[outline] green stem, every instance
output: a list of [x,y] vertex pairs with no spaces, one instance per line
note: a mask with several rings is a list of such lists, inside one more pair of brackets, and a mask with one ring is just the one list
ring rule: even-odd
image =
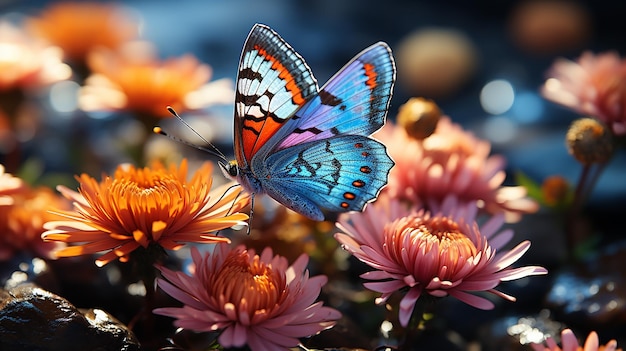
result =
[[131,253],[131,260],[133,264],[134,271],[134,275],[140,279],[144,285],[146,293],[142,309],[132,319],[128,326],[131,330],[135,327],[137,323],[142,322],[142,329],[148,331],[153,329],[154,320],[152,311],[155,307],[155,291],[156,269],[154,265],[162,262],[166,254],[163,248],[157,244],[151,244],[144,250],[137,250]]
[[398,349],[400,351],[410,351],[416,343],[421,335],[426,331],[426,324],[430,318],[426,318],[426,316],[431,313],[429,311],[432,307],[433,300],[428,297],[430,296],[425,294],[416,301],[412,314],[407,327],[405,329],[404,336],[400,341]]

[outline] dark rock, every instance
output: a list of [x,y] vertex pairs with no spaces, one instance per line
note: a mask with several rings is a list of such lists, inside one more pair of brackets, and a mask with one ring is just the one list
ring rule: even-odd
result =
[[122,324],[107,313],[99,309],[79,310],[63,298],[32,285],[22,285],[8,290],[0,290],[0,350],[86,350],[103,351],[107,350],[124,351],[140,350],[140,346],[133,333]]

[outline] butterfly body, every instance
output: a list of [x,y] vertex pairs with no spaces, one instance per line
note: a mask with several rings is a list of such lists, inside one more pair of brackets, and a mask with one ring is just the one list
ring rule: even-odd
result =
[[386,184],[389,171],[394,164],[381,143],[369,137],[384,124],[395,78],[395,65],[387,44],[377,43],[361,52],[320,89],[311,71],[302,58],[276,33],[267,26],[257,24],[253,27],[244,46],[240,63],[236,91],[235,124],[235,160],[223,166],[228,175],[234,178],[251,194],[265,193],[287,207],[314,220],[324,220],[324,211],[341,212],[362,210],[366,203],[376,198],[379,191]]

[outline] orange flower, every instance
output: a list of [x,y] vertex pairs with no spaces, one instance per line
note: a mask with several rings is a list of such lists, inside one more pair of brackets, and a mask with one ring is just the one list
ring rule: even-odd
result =
[[27,27],[33,32],[62,48],[67,58],[71,60],[82,61],[93,48],[101,46],[111,48],[116,48],[122,44],[137,37],[139,27],[138,22],[120,7],[112,4],[105,4],[94,2],[60,2],[52,5],[43,11],[39,17],[30,19],[26,23]]
[[44,187],[33,189],[23,185],[17,192],[11,195],[12,203],[5,206],[0,206],[0,261],[8,260],[15,254],[20,252],[29,251],[40,257],[49,258],[53,256],[51,252],[59,248],[60,243],[46,243],[41,239],[41,235],[44,231],[43,224],[48,221],[61,219],[58,215],[48,212],[51,207],[69,209],[69,202],[56,194],[50,189]]
[[82,109],[89,111],[106,110],[126,110],[134,113],[170,117],[165,109],[168,105],[177,110],[188,110],[200,108],[216,102],[229,102],[233,100],[234,93],[228,81],[222,80],[207,84],[212,74],[211,68],[207,65],[199,63],[195,57],[188,55],[159,62],[155,55],[145,54],[153,51],[151,47],[146,48],[146,43],[134,43],[118,53],[106,50],[96,50],[89,56],[88,63],[94,74],[87,78],[86,85],[81,91],[79,103]]
[[62,53],[59,48],[45,44],[30,37],[7,22],[1,21],[0,26],[0,91],[15,88],[20,89],[41,86],[69,78],[71,74],[71,68],[62,62]]
[[561,206],[565,204],[570,200],[571,194],[570,187],[567,181],[564,177],[560,176],[550,176],[544,180],[541,186],[541,191],[543,198],[544,203],[549,206]]
[[229,242],[228,238],[217,236],[209,233],[244,224],[249,215],[236,212],[248,204],[248,197],[241,195],[241,188],[226,184],[210,192],[212,181],[212,165],[205,162],[188,182],[187,180],[187,163],[184,159],[179,169],[173,165],[168,169],[158,162],[150,168],[138,169],[130,165],[120,165],[112,178],[105,175],[100,183],[86,174],[76,177],[80,184],[79,193],[62,186],[57,187],[59,191],[74,202],[75,211],[58,211],[69,220],[49,222],[44,227],[49,230],[42,235],[44,240],[72,243],[82,243],[56,252],[57,257],[67,257],[108,251],[95,262],[100,267],[119,257],[122,262],[128,261],[130,253],[141,247],[146,248],[156,245],[169,250],[176,250],[183,246],[183,242],[214,243]]
[[5,167],[0,163],[0,206],[5,205],[9,205],[13,204],[13,199],[10,195],[17,192],[23,188],[24,184],[22,180],[8,173],[5,173]]

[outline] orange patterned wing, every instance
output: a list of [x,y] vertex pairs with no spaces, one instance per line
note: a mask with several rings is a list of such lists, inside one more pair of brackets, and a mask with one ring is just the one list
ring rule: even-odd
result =
[[262,146],[268,143],[277,144],[279,140],[271,140],[275,134],[294,113],[309,100],[318,93],[317,83],[310,69],[301,56],[292,49],[276,32],[264,25],[256,24],[251,31],[244,46],[239,67],[236,90],[235,123],[235,150],[239,167],[244,167],[251,164],[252,159]]

